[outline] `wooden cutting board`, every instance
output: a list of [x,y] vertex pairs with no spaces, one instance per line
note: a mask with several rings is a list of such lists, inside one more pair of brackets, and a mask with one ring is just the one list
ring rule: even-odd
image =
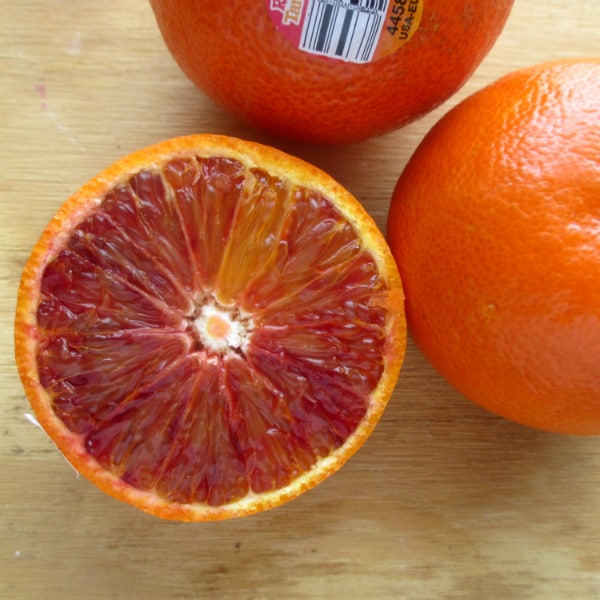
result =
[[600,2],[596,0],[518,0],[502,37],[465,87],[447,103],[413,125],[378,139],[333,149],[278,142],[243,126],[214,106],[186,80],[166,51],[147,2],[130,0],[0,0],[0,158],[1,162],[0,243],[0,323],[5,349],[0,358],[0,530],[0,598],[22,600],[199,598],[268,599],[344,598],[593,600],[600,598],[600,439],[551,435],[524,428],[484,412],[453,391],[429,366],[412,343],[394,398],[370,441],[339,473],[311,492],[281,508],[245,520],[191,525],[163,522],[109,498],[75,474],[42,432],[25,418],[29,410],[13,363],[12,328],[16,291],[22,267],[41,230],[63,200],[98,171],[130,151],[168,137],[200,131],[220,132],[275,144],[320,166],[353,191],[384,229],[389,198],[396,178],[424,133],[458,100],[510,70],[551,58],[600,54]]

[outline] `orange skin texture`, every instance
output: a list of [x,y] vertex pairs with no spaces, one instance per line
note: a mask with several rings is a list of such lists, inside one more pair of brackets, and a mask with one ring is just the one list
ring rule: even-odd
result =
[[448,114],[427,135],[397,182],[389,214],[388,240],[398,262],[407,297],[407,318],[412,336],[433,365],[464,395],[491,411],[522,424],[554,432],[577,434],[600,434],[600,58],[550,62],[512,73],[467,99]]
[[212,99],[243,121],[273,134],[306,142],[337,143],[357,141],[398,128],[435,108],[462,86],[488,52],[501,32],[512,8],[513,0],[424,0],[422,21],[411,39],[397,51],[371,63],[357,64],[312,54],[295,48],[277,29],[270,18],[264,0],[246,1],[180,0],[176,3],[165,0],[150,0],[160,30],[168,48],[185,74]]

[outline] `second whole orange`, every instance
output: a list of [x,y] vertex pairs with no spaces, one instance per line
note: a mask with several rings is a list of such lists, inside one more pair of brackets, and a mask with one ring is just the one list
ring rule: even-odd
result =
[[438,122],[416,150],[397,183],[389,213],[388,239],[399,266],[407,297],[407,318],[412,336],[433,365],[466,397],[496,413],[523,424],[545,430],[574,434],[600,434],[600,58],[553,61],[511,73],[465,100]]
[[400,127],[428,112],[447,99],[464,84],[489,51],[501,32],[512,8],[513,0],[379,0],[370,3],[345,0],[231,0],[225,1],[205,0],[149,0],[160,30],[168,48],[185,74],[213,100],[245,122],[274,134],[307,142],[340,143],[362,140]]

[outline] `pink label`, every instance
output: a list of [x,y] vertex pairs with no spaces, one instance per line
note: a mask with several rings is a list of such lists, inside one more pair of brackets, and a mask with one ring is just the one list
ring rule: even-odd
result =
[[272,20],[281,33],[292,42],[295,47],[299,47],[301,42],[301,35],[306,14],[307,4],[306,0],[266,0],[267,6]]

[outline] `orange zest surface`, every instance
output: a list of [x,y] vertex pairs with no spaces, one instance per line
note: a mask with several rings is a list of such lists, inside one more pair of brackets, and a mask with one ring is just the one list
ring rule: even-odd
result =
[[170,140],[126,157],[90,181],[62,206],[36,245],[21,277],[15,326],[16,357],[22,381],[39,422],[71,463],[105,492],[166,519],[209,520],[245,515],[276,506],[312,487],[339,468],[368,438],[393,391],[404,355],[405,331],[402,288],[395,263],[379,230],[358,202],[344,189],[315,167],[268,147],[219,136],[201,135]]
[[388,240],[399,263],[407,298],[407,317],[412,336],[436,368],[464,395],[492,411],[526,425],[557,432],[580,434],[600,434],[600,58],[553,61],[509,74],[461,103],[433,128],[412,157],[397,184],[389,214]]

